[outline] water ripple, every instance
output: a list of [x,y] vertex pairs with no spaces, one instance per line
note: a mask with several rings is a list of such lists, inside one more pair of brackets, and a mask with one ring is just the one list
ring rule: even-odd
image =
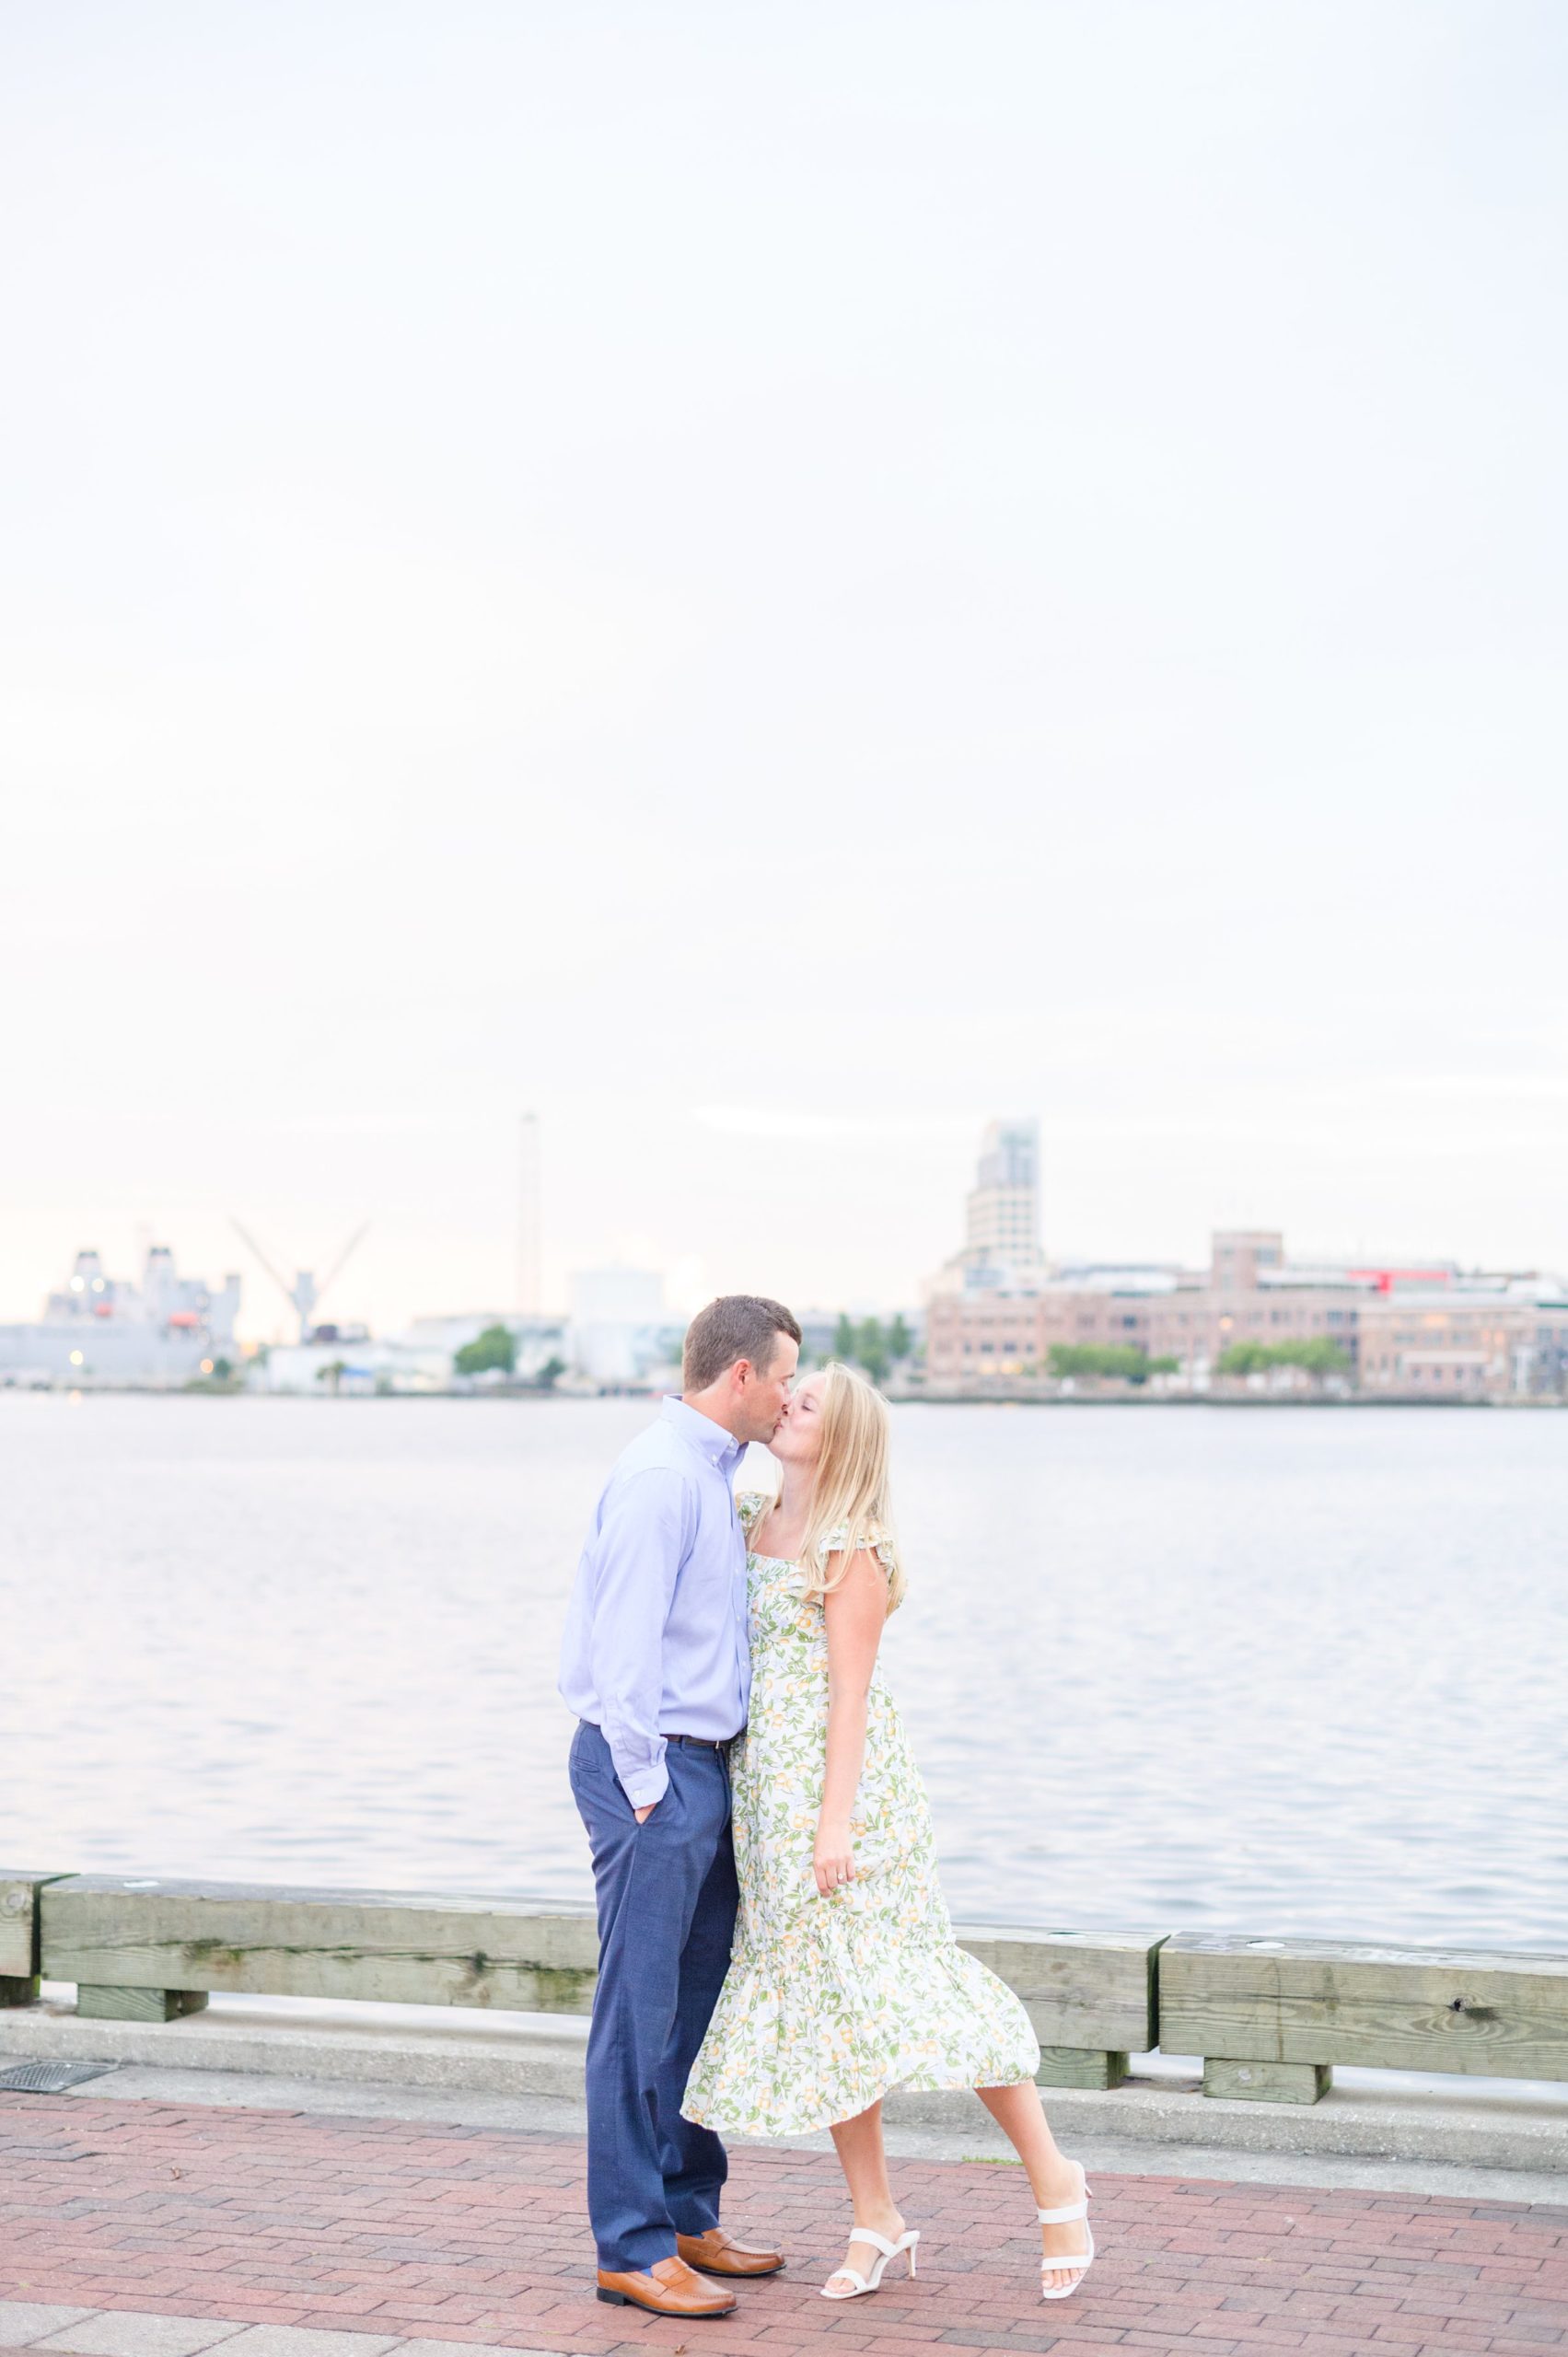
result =
[[[1542,1415],[1088,1410],[1025,1413],[913,1408],[897,1411],[900,1505],[913,1587],[888,1638],[889,1663],[931,1789],[955,1912],[1053,1925],[1199,1926],[1523,1946],[1568,1945],[1563,1671],[1568,1642],[1568,1418]],[[319,1402],[87,1397],[83,1402],[0,1394],[6,1535],[0,1596],[12,1665],[0,1713],[6,1775],[1,1856],[69,1868],[587,1896],[582,1837],[564,1782],[567,1722],[552,1690],[557,1631],[582,1532],[604,1467],[647,1414],[638,1403]]]

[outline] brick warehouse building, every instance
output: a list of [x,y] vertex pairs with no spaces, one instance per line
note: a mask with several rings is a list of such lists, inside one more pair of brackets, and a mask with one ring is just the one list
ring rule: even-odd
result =
[[1188,1381],[1206,1382],[1221,1352],[1240,1341],[1277,1342],[1322,1337],[1339,1341],[1354,1363],[1359,1306],[1377,1294],[1378,1275],[1294,1268],[1285,1262],[1279,1235],[1223,1231],[1214,1237],[1211,1268],[1203,1273],[1157,1267],[1061,1269],[1028,1285],[933,1290],[927,1307],[927,1380],[944,1388],[1047,1372],[1050,1350],[1056,1344],[1122,1345],[1177,1359]]
[[[1222,1353],[1234,1344],[1331,1341],[1344,1349],[1353,1384],[1376,1396],[1429,1399],[1561,1395],[1568,1386],[1568,1291],[1559,1280],[1536,1276],[1464,1276],[1453,1263],[1413,1267],[1292,1263],[1277,1230],[1217,1231],[1205,1271],[1166,1264],[1051,1266],[1038,1245],[1038,1140],[1032,1123],[993,1123],[981,1160],[981,1185],[970,1195],[968,1241],[929,1289],[926,1380],[934,1390],[991,1391],[1047,1376],[1052,1345],[1123,1345],[1178,1362],[1177,1387],[1208,1388]],[[998,1171],[998,1140],[1012,1141],[1006,1253],[996,1248],[997,1225],[983,1180]]]

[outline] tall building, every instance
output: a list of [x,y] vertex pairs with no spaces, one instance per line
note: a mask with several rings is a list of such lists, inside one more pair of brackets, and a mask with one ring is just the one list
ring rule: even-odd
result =
[[1035,1120],[993,1120],[984,1132],[975,1186],[967,1198],[966,1254],[979,1263],[1032,1265],[1040,1261],[1039,1180],[1039,1128]]
[[991,1120],[983,1133],[974,1185],[967,1196],[965,1242],[962,1250],[946,1264],[934,1287],[938,1292],[1028,1290],[1042,1282],[1046,1264],[1040,1244],[1039,1124],[1034,1119],[1021,1117]]

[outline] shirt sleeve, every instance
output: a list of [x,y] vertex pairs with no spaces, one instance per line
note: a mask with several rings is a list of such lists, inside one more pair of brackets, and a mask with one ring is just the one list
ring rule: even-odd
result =
[[601,1724],[617,1775],[633,1808],[651,1805],[662,1796],[669,1782],[658,1717],[664,1685],[663,1634],[686,1544],[686,1489],[678,1472],[668,1468],[649,1468],[617,1485],[606,1502],[596,1550],[598,1559],[589,1643],[594,1686],[603,1713]]

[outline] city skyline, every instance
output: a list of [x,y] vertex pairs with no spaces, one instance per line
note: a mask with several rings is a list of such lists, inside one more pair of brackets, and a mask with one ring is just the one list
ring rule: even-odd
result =
[[[982,1284],[1030,1290],[1051,1273],[1082,1268],[1201,1270],[1208,1265],[1216,1232],[1237,1224],[1212,1222],[1190,1250],[1156,1251],[1134,1235],[1094,1250],[1033,1245],[1040,1225],[1041,1142],[1036,1118],[1016,1113],[978,1123],[969,1137],[968,1179],[948,1206],[949,1250],[934,1245],[925,1265],[906,1294],[890,1297],[805,1284],[784,1295],[803,1310],[886,1314],[921,1308],[933,1292],[962,1291],[978,1278]],[[236,1233],[234,1222],[224,1222],[229,1248],[207,1263],[145,1223],[139,1224],[134,1247],[122,1258],[92,1239],[77,1247],[27,1302],[0,1306],[0,1324],[32,1318],[80,1252],[98,1253],[109,1277],[136,1283],[148,1255],[172,1250],[182,1273],[201,1268],[203,1283],[241,1281],[235,1330],[242,1341],[291,1340],[300,1319],[285,1289],[309,1261]],[[355,1301],[347,1277],[337,1277],[319,1316],[384,1332],[484,1308],[509,1315],[536,1306],[549,1316],[565,1316],[574,1288],[598,1272],[646,1271],[661,1279],[670,1314],[689,1315],[714,1292],[741,1288],[701,1283],[698,1253],[662,1262],[653,1254],[605,1252],[563,1269],[559,1290],[536,1306],[512,1301],[503,1277],[466,1300],[423,1301],[404,1313],[378,1320]],[[1363,1234],[1348,1243],[1316,1237],[1294,1256],[1303,1263],[1549,1272],[1562,1265],[1549,1253],[1489,1264],[1429,1238],[1427,1249]],[[338,1249],[315,1264],[318,1285],[354,1255]],[[537,1119],[527,1132],[536,1171],[539,1148]]]
[[[921,1396],[1052,1396],[1102,1380],[1191,1399],[1242,1383],[1249,1388],[1434,1401],[1562,1399],[1568,1383],[1568,1281],[1551,1271],[1464,1271],[1452,1258],[1300,1258],[1277,1228],[1218,1229],[1202,1266],[1122,1256],[1111,1263],[1053,1262],[1040,1247],[1040,1122],[1015,1111],[986,1122],[963,1206],[964,1242],[892,1321],[904,1347],[892,1352],[865,1301],[841,1295],[835,1310],[796,1295],[804,1357],[847,1353],[880,1382],[893,1362]],[[663,1271],[613,1266],[574,1272],[564,1312],[528,1301],[448,1308],[378,1337],[323,1302],[368,1230],[362,1225],[326,1273],[283,1271],[238,1222],[235,1230],[297,1323],[250,1359],[255,1326],[238,1330],[242,1278],[229,1271],[219,1285],[180,1271],[168,1245],[149,1245],[139,1283],[127,1281],[87,1248],[37,1321],[0,1322],[0,1378],[6,1386],[234,1383],[237,1355],[250,1361],[246,1382],[293,1395],[426,1393],[505,1379],[527,1389],[639,1387],[668,1383],[694,1299],[672,1298]],[[518,1283],[532,1295],[537,1273],[539,1121],[529,1114],[519,1122]]]
[[29,231],[0,263],[18,366],[0,389],[16,477],[0,563],[0,674],[7,790],[0,862],[0,986],[10,1012],[0,1115],[0,1308],[25,1317],[84,1244],[130,1269],[140,1226],[215,1277],[237,1216],[281,1263],[318,1267],[372,1220],[333,1306],[380,1329],[515,1287],[518,1114],[540,1116],[544,1296],[609,1255],[663,1268],[681,1299],[738,1287],[900,1305],[953,1249],[977,1132],[998,1107],[1039,1112],[1048,1252],[1194,1260],[1214,1226],[1279,1225],[1308,1249],[1452,1255],[1493,1268],[1567,1260],[1568,1005],[1562,971],[1568,331],[1557,284],[1568,216],[1568,65],[1562,20],[1524,0],[1196,0],[1191,8],[802,5],[784,19],[677,0],[653,16],[453,0],[436,18],[283,0],[259,17],[153,0],[130,15],[37,12],[13,27],[0,102],[0,190]]

